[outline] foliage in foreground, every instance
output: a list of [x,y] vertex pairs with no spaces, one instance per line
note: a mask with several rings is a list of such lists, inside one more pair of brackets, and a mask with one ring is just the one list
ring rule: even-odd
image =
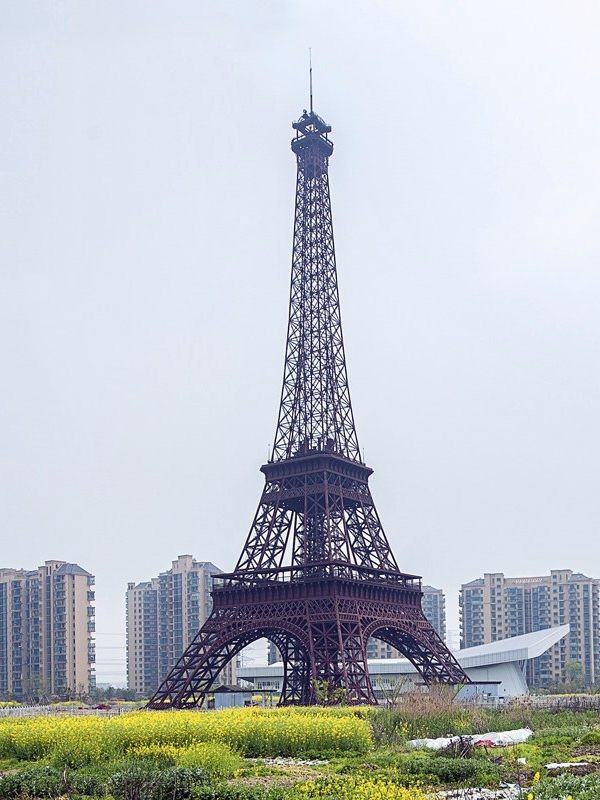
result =
[[413,786],[409,788],[403,786],[392,780],[360,776],[346,778],[336,777],[314,781],[306,781],[295,786],[290,793],[290,800],[306,800],[319,797],[323,800],[384,800],[426,800],[427,796],[420,788]]
[[372,746],[372,734],[368,721],[350,710],[333,712],[322,709],[264,709],[246,708],[206,713],[190,711],[167,712],[134,712],[110,719],[93,717],[43,717],[0,720],[0,758],[15,758],[21,760],[49,759],[58,766],[78,767],[117,758],[133,748],[158,744],[185,747],[200,743],[226,744],[246,757],[333,755],[341,753],[366,753]]
[[569,797],[573,800],[598,800],[600,796],[600,776],[593,774],[582,776],[564,774],[554,778],[542,780],[523,796],[534,800],[564,800]]
[[488,709],[476,707],[441,707],[433,703],[422,702],[414,704],[409,701],[394,708],[374,707],[367,712],[372,726],[376,746],[402,744],[411,739],[444,737],[450,735],[482,734],[491,731],[504,731],[513,729],[530,728],[535,731],[571,729],[580,731],[584,727],[597,725],[599,717],[596,710],[579,711],[550,709],[546,710],[535,709],[524,706],[510,706],[499,709]]
[[159,768],[179,767],[184,769],[195,770],[200,768],[212,778],[225,779],[234,775],[242,766],[244,762],[241,756],[227,745],[218,743],[200,742],[180,749],[174,745],[155,744],[135,747],[128,751],[128,756],[135,761],[145,761]]
[[318,798],[322,800],[427,800],[428,796],[418,787],[405,787],[393,780],[359,776],[336,776],[324,779],[304,781],[288,788],[278,787],[264,790],[210,782],[203,770],[187,770],[180,768],[158,768],[142,760],[115,764],[108,772],[84,770],[67,773],[52,767],[38,767],[0,776],[0,799],[7,800],[20,797],[53,798],[76,795],[103,797],[108,796],[118,800],[212,800],[310,800]]
[[110,771],[94,770],[68,772],[51,766],[35,767],[13,773],[7,773],[0,776],[0,799],[5,800],[21,797],[44,798],[57,798],[65,795],[110,796],[116,800],[184,800],[192,795],[194,789],[208,781],[206,773],[200,769],[191,770],[178,767],[159,768],[141,760],[115,764]]
[[[10,772],[0,775],[0,800],[16,798],[111,798],[121,800],[351,800],[434,800],[443,787],[496,787],[504,781],[523,785],[523,800],[588,800],[600,798],[600,775],[551,777],[542,766],[551,761],[600,760],[595,749],[600,743],[597,713],[509,708],[497,710],[445,707],[420,702],[419,710],[408,703],[393,710],[384,708],[236,709],[214,712],[135,712],[116,718],[48,717],[0,720],[0,758]],[[423,737],[502,730],[531,726],[537,733],[528,743],[511,748],[451,747],[437,753],[409,750],[404,746],[417,730]],[[242,755],[263,757],[286,756],[303,759],[310,757],[334,759],[327,765],[299,769],[264,765],[243,769]],[[538,769],[542,777],[531,780]]]

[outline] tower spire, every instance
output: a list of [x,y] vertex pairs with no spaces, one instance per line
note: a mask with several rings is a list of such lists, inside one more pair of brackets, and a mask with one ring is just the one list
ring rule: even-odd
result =
[[309,73],[310,95],[310,109],[311,115],[313,112],[313,92],[312,69],[312,61],[311,48],[309,48]]

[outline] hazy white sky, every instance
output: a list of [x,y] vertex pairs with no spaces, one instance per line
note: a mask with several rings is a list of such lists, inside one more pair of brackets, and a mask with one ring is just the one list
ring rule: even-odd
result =
[[96,575],[99,682],[124,676],[124,596],[127,582],[150,579],[184,552],[231,570],[244,541],[262,489],[261,465],[274,434],[284,355],[295,178],[291,123],[308,103],[307,49],[312,46],[316,109],[334,128],[330,173],[346,351],[359,440],[375,473],[370,487],[400,567],[446,590],[450,632],[457,638],[459,585],[490,570],[525,576],[568,567],[600,578],[599,410],[600,182],[600,11],[597,3],[363,0],[230,2],[113,0],[0,1],[0,408],[3,420],[0,442],[1,566],[33,568],[51,557],[77,562]]

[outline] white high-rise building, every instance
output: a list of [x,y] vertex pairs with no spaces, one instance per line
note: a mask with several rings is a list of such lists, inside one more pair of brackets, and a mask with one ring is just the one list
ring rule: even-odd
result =
[[93,634],[95,629],[94,590],[94,576],[76,564],[52,560],[34,570],[0,568],[0,695],[27,701],[53,696],[84,695],[95,685],[94,667],[95,657]]
[[[211,562],[198,562],[190,555],[182,555],[172,562],[172,567],[149,581],[127,584],[127,659],[128,687],[145,696],[152,695],[195,636],[212,611],[212,597],[213,577],[223,572]],[[219,679],[219,683],[235,684],[235,663],[229,662]]]

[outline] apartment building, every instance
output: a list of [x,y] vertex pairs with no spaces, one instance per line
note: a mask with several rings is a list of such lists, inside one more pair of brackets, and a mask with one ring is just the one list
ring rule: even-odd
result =
[[442,640],[446,641],[447,630],[446,627],[446,605],[445,596],[443,590],[429,585],[422,586],[423,595],[422,602],[422,608],[425,615]]
[[[182,555],[172,562],[172,567],[149,581],[128,584],[126,599],[127,629],[127,661],[128,687],[145,697],[153,694],[172,667],[182,654],[212,611],[212,590],[214,577],[223,571],[210,562],[198,562],[190,555]],[[235,684],[235,664],[231,661],[220,676],[219,683]]]
[[542,687],[567,681],[568,676],[565,667],[570,661],[582,664],[585,683],[588,687],[600,680],[600,661],[599,610],[600,580],[567,570],[552,570],[550,575],[512,578],[506,578],[503,573],[489,573],[461,586],[459,601],[460,606],[461,648],[474,646],[569,623],[570,633],[541,656],[529,662],[527,679],[530,685]]
[[95,684],[94,666],[95,654],[93,635],[95,628],[94,589],[94,576],[76,564],[52,560],[34,570],[0,568],[0,697],[13,697],[19,700],[33,700],[54,695],[86,694]]
[[158,577],[149,581],[128,584],[126,604],[127,660],[128,687],[145,696],[151,695],[159,686],[158,611]]

